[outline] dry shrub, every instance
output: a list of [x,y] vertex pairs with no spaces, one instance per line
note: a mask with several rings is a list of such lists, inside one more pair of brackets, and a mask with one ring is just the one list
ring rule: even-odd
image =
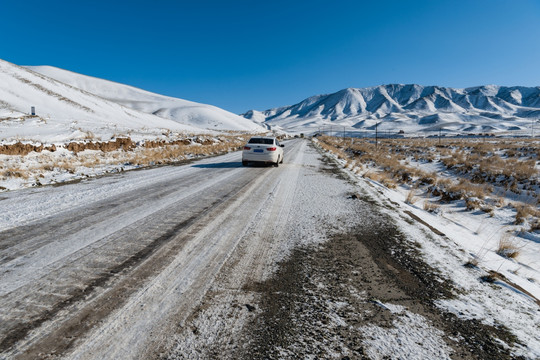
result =
[[424,201],[423,205],[423,209],[426,211],[431,212],[436,212],[440,207],[440,205],[436,203],[427,201]]
[[244,137],[232,136],[227,137],[222,136],[217,143],[210,139],[202,137],[197,137],[193,142],[166,144],[161,144],[158,146],[146,147],[134,152],[125,159],[131,163],[144,166],[154,164],[165,164],[172,163],[183,160],[191,156],[197,157],[202,156],[216,155],[239,149],[247,140],[248,135]]
[[387,187],[387,188],[394,189],[397,187],[397,183],[391,178],[387,176],[384,176],[381,182],[382,182],[383,185]]
[[493,203],[496,207],[500,208],[504,206],[505,206],[505,201],[503,197],[497,196],[499,197],[497,197],[493,199]]
[[91,168],[95,167],[101,164],[102,162],[102,160],[96,155],[87,155],[89,156],[85,156],[79,159],[80,163],[80,165],[84,167]]
[[530,227],[529,231],[531,232],[538,231],[540,230],[540,219],[536,218],[530,222]]
[[478,209],[482,206],[482,202],[479,199],[473,198],[468,198],[465,200],[466,208],[469,211]]
[[432,172],[433,173],[424,173],[419,177],[418,181],[422,184],[424,184],[431,185],[436,183],[438,178],[436,174]]
[[46,165],[42,165],[41,170],[46,171],[53,171],[54,169],[54,165],[52,164],[44,164]]
[[[523,139],[504,139],[486,138],[481,140],[475,139],[445,139],[444,144],[439,144],[438,139],[380,139],[376,148],[372,139],[345,139],[327,136],[318,138],[322,147],[335,153],[338,157],[364,165],[368,168],[377,168],[389,176],[385,178],[378,174],[376,181],[388,183],[390,187],[397,183],[406,183],[416,187],[424,186],[428,193],[441,197],[442,202],[471,198],[483,199],[494,192],[494,185],[503,186],[508,190],[520,195],[529,190],[530,196],[540,203],[540,194],[537,193],[536,188],[540,181],[535,163],[540,156],[538,149],[538,141],[530,141]],[[456,184],[447,178],[439,179],[439,174],[425,172],[407,163],[413,159],[417,161],[438,159],[455,174],[461,174],[462,179]],[[480,206],[469,201],[468,208],[481,210],[492,214],[494,207],[504,206],[504,199],[497,203]],[[522,159],[527,156],[531,157],[527,160]],[[394,179],[392,183],[387,178]]]
[[411,189],[407,194],[405,201],[408,204],[414,204],[417,200],[415,194],[415,190],[413,189]]
[[365,179],[366,178],[379,182],[381,181],[383,177],[382,174],[375,172],[368,171],[362,175]]
[[325,140],[323,141],[319,141],[320,146],[325,150],[334,153],[338,158],[342,159],[346,159],[349,157],[344,152],[334,145],[338,145],[334,142],[330,142],[325,138],[327,137],[322,137],[324,138],[320,140]]
[[68,172],[72,174],[75,173],[75,169],[76,169],[75,165],[70,161],[62,161],[58,163],[57,163],[55,167],[61,170]]
[[482,212],[489,214],[492,218],[494,215],[494,208],[490,206],[485,205],[480,208]]
[[512,258],[512,259],[516,258],[520,254],[520,250],[515,241],[507,232],[500,238],[498,246],[496,252],[499,255],[508,258]]
[[531,160],[521,161],[517,159],[509,159],[508,162],[507,169],[511,169],[512,173],[511,173],[517,180],[522,181],[528,180],[538,174],[538,170],[535,168],[536,160]]
[[524,204],[520,204],[514,206],[516,210],[516,214],[514,224],[518,225],[523,223],[527,217],[534,214],[535,213],[535,209],[533,209],[530,205]]
[[28,179],[30,176],[29,172],[27,170],[19,169],[10,169],[3,172],[3,177],[8,178],[17,178]]
[[465,267],[472,268],[477,268],[479,264],[479,260],[476,258],[472,258],[464,264]]
[[479,185],[473,184],[467,180],[462,178],[458,183],[451,186],[447,189],[450,193],[454,193],[458,195],[458,198],[475,197],[479,199],[483,199],[486,195],[486,193],[492,191],[490,187],[483,185]]

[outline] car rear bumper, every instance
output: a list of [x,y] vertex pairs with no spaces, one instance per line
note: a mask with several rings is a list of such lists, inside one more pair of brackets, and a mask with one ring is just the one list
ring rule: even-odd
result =
[[276,152],[274,153],[266,153],[262,154],[250,153],[244,153],[242,156],[242,161],[254,162],[271,163],[277,163],[279,154]]

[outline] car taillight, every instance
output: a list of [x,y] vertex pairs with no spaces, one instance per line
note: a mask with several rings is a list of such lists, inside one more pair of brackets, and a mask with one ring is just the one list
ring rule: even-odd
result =
[[276,151],[277,148],[275,147],[271,147],[266,149],[269,151]]
[[250,150],[251,148],[252,147],[244,146],[244,150]]

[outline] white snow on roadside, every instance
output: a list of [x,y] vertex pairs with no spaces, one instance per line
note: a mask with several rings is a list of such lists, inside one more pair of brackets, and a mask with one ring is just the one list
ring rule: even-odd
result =
[[359,329],[364,336],[365,353],[372,359],[382,359],[388,357],[394,359],[451,359],[448,355],[452,350],[445,343],[443,339],[444,333],[430,325],[428,320],[421,315],[409,312],[403,307],[398,305],[378,303],[380,306],[394,313],[397,317],[393,321],[393,327],[387,328],[376,326],[364,326]]
[[[509,220],[503,216],[490,217],[485,214],[476,214],[454,209],[452,204],[443,208],[439,214],[433,214],[423,210],[419,202],[410,205],[405,202],[408,191],[400,188],[390,189],[375,181],[363,178],[345,169],[353,181],[381,204],[381,209],[395,220],[408,239],[421,245],[419,249],[428,264],[441,271],[441,276],[450,279],[459,292],[453,299],[437,301],[435,305],[464,319],[476,319],[487,325],[507,327],[519,340],[520,344],[514,344],[512,350],[515,356],[522,356],[528,359],[540,359],[540,308],[533,298],[519,289],[499,280],[492,284],[480,280],[481,277],[488,275],[488,271],[496,271],[502,274],[511,282],[521,287],[537,299],[540,299],[540,242],[535,239],[521,240],[520,256],[516,259],[503,258],[495,252],[501,233],[508,227],[504,222]],[[444,237],[436,235],[426,227],[413,221],[404,211],[409,211],[444,234]],[[398,344],[387,342],[382,342],[377,356],[388,354]],[[389,335],[389,330],[380,331],[374,330],[381,342]],[[478,268],[470,268],[463,265],[475,258],[478,262]],[[344,162],[329,154],[333,159],[345,166]],[[393,325],[408,326],[401,320]],[[382,343],[389,347],[385,351]],[[396,332],[396,337],[400,330],[391,330]]]

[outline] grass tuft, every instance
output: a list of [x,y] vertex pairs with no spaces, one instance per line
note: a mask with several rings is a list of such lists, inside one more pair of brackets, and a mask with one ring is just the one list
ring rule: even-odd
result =
[[426,211],[431,212],[436,212],[440,207],[440,205],[436,203],[427,201],[424,201],[423,205],[423,209]]
[[514,259],[518,257],[520,253],[520,250],[515,241],[509,234],[506,234],[501,237],[496,252],[499,255],[506,258],[510,258]]
[[407,194],[405,201],[408,204],[414,204],[417,200],[416,196],[415,195],[415,190],[413,189],[411,189]]

